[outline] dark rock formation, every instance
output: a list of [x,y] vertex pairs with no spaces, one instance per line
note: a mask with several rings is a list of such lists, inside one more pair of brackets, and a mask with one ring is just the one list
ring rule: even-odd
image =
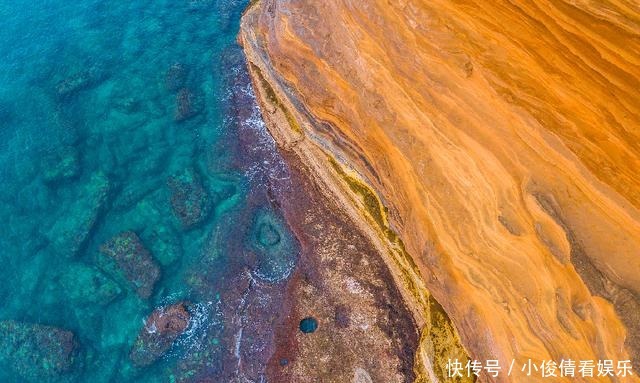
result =
[[56,327],[6,320],[8,321],[0,321],[0,359],[7,360],[16,373],[26,381],[35,382],[47,381],[71,370],[77,353],[77,343],[73,333]]
[[187,76],[187,69],[184,64],[178,63],[173,63],[169,68],[165,76],[165,85],[168,91],[174,92],[184,87],[186,82]]
[[174,120],[180,122],[189,119],[201,113],[204,107],[204,100],[202,95],[192,92],[189,88],[183,87],[176,93],[176,106]]
[[187,308],[187,303],[180,302],[169,306],[158,308],[152,312],[146,320],[143,328],[140,332],[130,353],[130,358],[136,366],[141,367],[150,365],[168,351],[176,340],[189,326],[191,315]]
[[127,231],[119,234],[101,246],[100,251],[110,259],[114,261],[117,267],[124,277],[140,297],[144,299],[149,298],[153,291],[154,285],[160,277],[160,269],[156,262],[149,252],[144,246],[138,236],[133,231]]
[[205,189],[200,177],[195,169],[189,168],[183,172],[170,178],[168,183],[171,193],[171,203],[174,214],[178,218],[185,229],[193,227],[200,223],[207,217],[210,212],[212,205],[211,197]]
[[105,74],[100,66],[95,65],[69,76],[58,83],[56,87],[56,92],[59,97],[67,97],[79,91],[96,85],[103,79]]

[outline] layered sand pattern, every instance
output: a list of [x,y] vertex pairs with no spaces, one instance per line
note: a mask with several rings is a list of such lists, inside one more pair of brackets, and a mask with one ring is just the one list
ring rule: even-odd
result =
[[[640,72],[640,10],[634,1],[487,2],[483,1],[308,1],[260,0],[244,14],[241,36],[267,125],[281,147],[299,156],[335,202],[367,231],[391,269],[405,301],[423,332],[414,367],[418,381],[443,380],[443,363],[449,356],[499,360],[503,366],[528,360],[593,359],[629,360],[640,370]],[[537,381],[534,377],[520,376],[503,381]],[[497,380],[482,374],[481,381]],[[570,381],[559,377],[544,381]]]

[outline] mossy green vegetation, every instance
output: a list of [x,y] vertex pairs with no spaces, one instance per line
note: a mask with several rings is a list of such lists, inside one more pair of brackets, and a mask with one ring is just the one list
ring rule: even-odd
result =
[[303,130],[293,115],[285,105],[281,102],[273,88],[263,75],[259,67],[252,63],[250,63],[252,70],[256,75],[266,95],[269,102],[281,110],[285,116],[289,125],[293,131],[299,134],[303,134]]
[[332,167],[345,182],[352,191],[361,198],[363,204],[367,212],[376,223],[380,229],[389,237],[386,231],[390,231],[387,223],[385,211],[376,194],[364,183],[355,177],[348,174],[342,167],[333,157],[328,157],[329,161]]
[[246,8],[245,9],[244,13],[245,13],[251,9],[254,6],[258,4],[260,0],[249,0],[249,2]]
[[475,381],[475,375],[467,376],[465,372],[462,376],[450,377],[447,368],[447,364],[450,360],[460,362],[464,366],[470,358],[461,343],[458,335],[451,320],[442,307],[433,296],[429,296],[429,321],[422,333],[426,341],[423,346],[428,348],[429,355],[432,355],[432,366],[435,374],[440,382],[470,383]]
[[388,209],[382,204],[379,198],[372,188],[356,177],[348,173],[342,167],[332,156],[327,157],[332,167],[353,193],[359,197],[365,212],[370,219],[376,224],[379,231],[391,246],[391,250],[394,256],[392,258],[398,268],[402,273],[402,279],[407,289],[414,297],[421,307],[427,307],[427,301],[425,297],[425,290],[416,285],[416,279],[419,274],[419,270],[413,259],[406,250],[403,242],[397,234],[390,228],[387,217],[387,213]]
[[[468,355],[461,343],[458,335],[452,322],[442,307],[429,292],[420,280],[420,272],[416,263],[407,251],[403,242],[396,232],[390,228],[387,216],[388,210],[380,200],[376,192],[364,182],[344,169],[335,158],[329,156],[328,160],[331,166],[352,192],[358,197],[365,213],[376,226],[378,230],[391,246],[392,259],[398,269],[401,273],[400,278],[404,288],[411,294],[417,306],[422,309],[426,322],[422,332],[420,349],[418,353],[425,352],[431,362],[432,367],[440,382],[452,382],[461,383],[472,382],[475,380],[468,377],[451,379],[447,377],[446,364],[449,359],[457,359],[463,363],[467,361]],[[430,381],[425,371],[427,367],[422,365],[419,356],[416,361],[416,368],[417,382],[426,383]]]

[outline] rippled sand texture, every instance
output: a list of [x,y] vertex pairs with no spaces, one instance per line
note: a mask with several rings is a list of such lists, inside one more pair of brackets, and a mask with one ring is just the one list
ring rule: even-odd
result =
[[[386,208],[369,214],[370,222],[389,226],[402,239],[421,280],[452,319],[470,356],[480,360],[497,358],[507,365],[513,359],[632,359],[636,370],[640,369],[640,7],[636,1],[386,1],[310,1],[262,0],[245,14],[241,38],[253,67],[254,82],[268,84],[261,94],[279,107],[265,110],[273,133],[283,146],[309,152],[308,160],[331,173],[329,156],[373,188]],[[387,243],[400,243],[389,233]],[[364,209],[371,205],[364,196]]]

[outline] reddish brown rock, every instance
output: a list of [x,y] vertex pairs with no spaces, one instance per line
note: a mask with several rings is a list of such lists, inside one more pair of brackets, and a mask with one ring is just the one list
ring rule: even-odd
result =
[[187,303],[180,302],[169,306],[158,308],[151,313],[147,319],[143,328],[140,332],[132,349],[130,354],[130,358],[135,365],[140,367],[150,365],[168,351],[176,340],[189,326],[191,316],[187,308]]

